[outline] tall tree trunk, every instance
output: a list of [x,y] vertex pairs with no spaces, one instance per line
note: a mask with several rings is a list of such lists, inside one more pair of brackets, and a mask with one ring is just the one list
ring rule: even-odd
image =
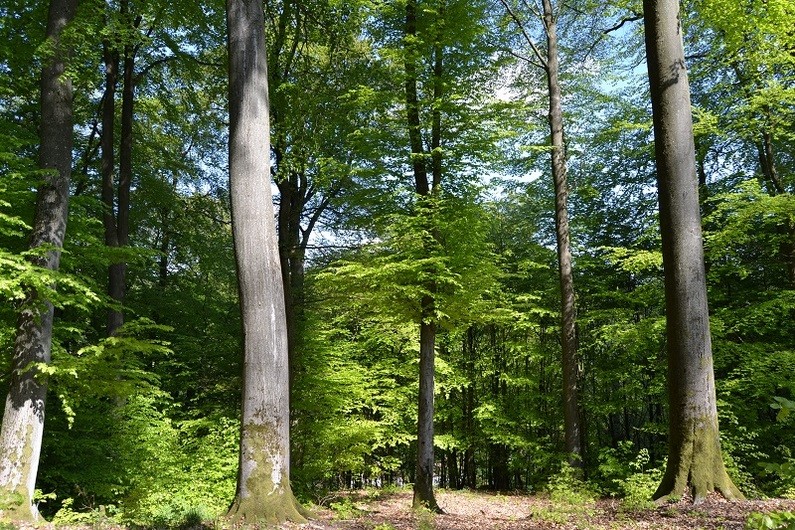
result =
[[786,228],[788,232],[788,239],[785,244],[786,260],[788,273],[788,277],[790,284],[790,288],[795,289],[795,221],[790,219],[787,223]]
[[[769,130],[763,130],[761,140],[757,145],[759,165],[768,193],[772,196],[788,192],[787,191],[778,170],[772,134]],[[795,222],[788,219],[779,228],[784,237],[781,247],[781,253],[786,267],[788,280],[791,288],[795,288]]]
[[[436,289],[431,281],[426,287],[428,294],[424,295],[421,301],[420,330],[420,356],[419,379],[417,457],[413,502],[415,508],[424,507],[436,512],[441,512],[433,492],[434,462],[434,396],[436,319],[434,294]],[[406,43],[405,71],[406,77],[405,85],[407,120],[411,152],[411,164],[414,172],[415,190],[418,196],[417,215],[432,216],[427,198],[438,191],[441,182],[440,133],[441,114],[436,106],[432,112],[431,142],[434,149],[431,154],[432,164],[432,181],[428,181],[427,154],[423,145],[418,93],[418,77],[416,65],[417,7],[415,0],[408,0],[406,6],[406,21],[405,25]],[[441,90],[441,81],[437,72],[441,69],[441,51],[438,44],[434,46],[434,100],[438,100]]]
[[[105,91],[103,96],[102,113],[101,160],[102,187],[101,194],[103,205],[103,219],[105,246],[112,248],[119,247],[116,225],[115,200],[115,144],[114,139],[115,117],[115,99],[118,70],[119,53],[112,49],[107,41],[103,45],[103,52],[105,68]],[[121,312],[112,308],[108,311],[106,329],[108,336],[112,336],[122,322]],[[112,286],[115,270],[114,265],[108,265],[108,294],[113,298]]]
[[[106,75],[106,84],[102,111],[103,135],[101,143],[102,151],[102,199],[105,211],[103,217],[106,246],[113,248],[126,247],[129,243],[129,228],[130,194],[132,178],[133,123],[134,117],[134,72],[136,47],[130,44],[124,45],[123,53],[121,128],[121,134],[119,150],[119,171],[118,194],[116,190],[114,174],[115,167],[114,144],[115,101],[119,52],[111,49],[109,42],[103,44]],[[107,331],[108,336],[113,336],[124,321],[122,305],[124,301],[127,264],[123,261],[116,261],[108,266],[108,294],[117,306],[108,310]],[[123,0],[120,4],[120,12],[123,17],[129,14],[129,0]],[[133,27],[137,29],[141,20],[139,16],[133,23]]]
[[555,195],[555,217],[561,297],[561,338],[562,352],[565,449],[569,457],[569,464],[576,468],[583,468],[583,450],[579,400],[579,379],[577,353],[576,314],[576,306],[570,240],[567,200],[567,174],[561,94],[556,26],[551,0],[543,0],[544,21],[547,38],[547,52],[546,69],[549,97],[549,111],[548,118],[551,134],[551,164]]
[[[285,301],[290,389],[292,388],[300,362],[300,327],[303,320],[304,292],[304,269],[305,247],[302,238],[301,218],[306,206],[306,176],[292,170],[288,175],[277,174],[277,184],[280,194],[277,229],[279,244],[280,262]],[[277,162],[281,157],[277,154]]]
[[[129,233],[130,195],[132,179],[133,123],[134,117],[134,70],[135,54],[133,46],[127,45],[124,50],[122,93],[121,124],[121,131],[119,155],[119,173],[118,196],[116,219],[117,245],[120,249],[129,245]],[[126,275],[127,265],[124,260],[110,265],[109,274],[109,293],[112,299],[121,306],[124,302],[126,291]],[[124,322],[123,308],[111,312],[108,331],[109,335],[113,335]],[[138,27],[139,19],[133,26]]]
[[252,522],[304,521],[304,510],[294,498],[289,481],[289,403],[287,341],[284,299],[270,185],[269,111],[263,6],[261,0],[227,0],[227,13],[229,61],[229,98],[230,120],[229,155],[233,232],[244,337],[244,372],[240,454],[236,495],[228,513],[231,518]]
[[703,500],[708,493],[716,490],[728,498],[743,498],[726,473],[721,454],[717,415],[703,250],[689,88],[680,29],[678,0],[644,0],[644,20],[648,69],[652,101],[665,284],[668,364],[669,428],[669,454],[665,474],[654,496],[657,500],[682,495],[690,488],[696,503]]
[[[17,322],[17,331],[11,367],[11,385],[7,396],[0,435],[0,517],[7,519],[34,521],[38,518],[38,510],[32,503],[40,455],[44,423],[47,383],[38,370],[29,368],[32,363],[50,363],[54,306],[32,288],[28,293]],[[39,166],[46,171],[45,181],[38,191],[31,248],[46,246],[54,248],[33,260],[36,265],[51,270],[58,270],[66,229],[73,144],[72,87],[69,78],[64,76],[66,53],[61,47],[60,38],[63,28],[73,20],[77,7],[77,0],[52,0],[49,10],[46,37],[53,45],[54,55],[44,67],[41,76],[41,113]]]
[[418,92],[418,77],[416,64],[417,60],[415,42],[417,35],[417,12],[416,0],[407,0],[406,7],[406,18],[405,29],[406,39],[405,52],[406,56],[404,65],[406,77],[405,84],[408,131],[411,151],[411,161],[415,182],[415,192],[421,196],[426,196],[430,193],[425,157],[426,153],[423,147]]
[[[171,206],[165,206],[160,209],[161,239],[159,247],[158,274],[158,285],[161,289],[165,289],[168,285],[169,281],[169,254],[171,247],[172,228],[171,228],[173,205]],[[176,192],[178,180],[176,176],[173,176],[171,182],[171,190]]]
[[[448,486],[452,489],[461,489],[461,485],[460,476],[458,468],[458,450],[451,450],[448,452],[447,463]],[[453,426],[452,421],[451,423],[451,429]]]

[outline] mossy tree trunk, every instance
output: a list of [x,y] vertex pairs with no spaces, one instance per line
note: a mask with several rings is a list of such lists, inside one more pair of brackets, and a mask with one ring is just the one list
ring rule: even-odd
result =
[[[49,363],[52,343],[53,305],[32,288],[28,293],[18,318],[15,344],[11,367],[11,385],[7,396],[0,435],[0,518],[30,521],[38,520],[38,512],[33,500],[43,434],[47,383],[38,371],[29,367],[34,363]],[[41,113],[39,167],[46,171],[43,184],[38,189],[31,248],[48,247],[53,249],[33,259],[36,266],[52,270],[58,269],[66,229],[73,144],[72,87],[68,77],[64,75],[67,53],[59,42],[62,31],[75,17],[78,0],[51,0],[45,37],[52,43],[53,53],[41,74]]]
[[306,513],[294,498],[289,481],[289,394],[286,319],[281,272],[270,185],[270,156],[267,68],[262,0],[227,0],[229,66],[229,98],[230,120],[229,156],[233,232],[244,337],[244,369],[240,456],[236,496],[228,513],[229,517],[251,523],[259,522],[276,523],[287,521],[303,522]]
[[669,456],[664,477],[654,497],[661,500],[681,496],[689,491],[696,503],[709,493],[716,490],[729,499],[743,498],[726,472],[721,455],[716,404],[698,190],[689,88],[680,29],[678,0],[644,0],[644,16],[648,68],[652,100],[665,284],[667,334],[669,414]]

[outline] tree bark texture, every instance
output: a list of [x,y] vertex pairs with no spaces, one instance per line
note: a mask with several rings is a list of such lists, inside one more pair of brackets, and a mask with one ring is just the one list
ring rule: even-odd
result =
[[577,355],[576,316],[576,304],[572,263],[567,201],[568,189],[563,117],[559,76],[559,59],[555,20],[551,0],[543,0],[544,22],[547,39],[547,56],[545,65],[549,97],[549,111],[548,118],[551,135],[551,164],[555,196],[555,220],[561,295],[561,336],[563,379],[564,429],[565,448],[571,466],[578,468],[583,467],[583,448],[579,401],[579,375]]
[[261,0],[227,0],[227,13],[229,62],[229,97],[230,123],[229,156],[233,233],[244,335],[244,374],[240,456],[236,495],[228,513],[231,518],[248,522],[304,521],[305,511],[294,498],[289,481],[289,403],[287,341],[284,298],[270,186],[270,156],[267,62],[265,52],[263,4]]
[[[433,482],[435,461],[434,454],[434,392],[436,323],[431,320],[421,322],[420,329],[419,401],[418,408],[418,444],[417,467],[414,489],[413,507],[417,508],[422,506],[435,511],[439,510],[433,490]],[[423,298],[423,307],[430,307],[434,303],[430,295]]]
[[708,493],[716,490],[729,499],[743,498],[726,473],[721,454],[717,415],[703,250],[689,87],[680,30],[678,0],[644,0],[644,20],[648,68],[652,100],[666,299],[669,415],[669,454],[665,474],[654,496],[656,500],[682,496],[689,488],[695,502],[703,500]]
[[[16,337],[11,367],[11,385],[7,396],[0,435],[0,518],[33,521],[38,520],[38,510],[32,503],[40,455],[44,423],[47,383],[35,369],[30,369],[31,363],[50,363],[52,341],[53,305],[32,289],[28,294],[18,317]],[[49,246],[54,249],[33,260],[36,265],[52,270],[59,269],[60,253],[64,240],[67,220],[73,144],[72,83],[64,74],[67,54],[62,48],[60,40],[63,29],[74,19],[78,0],[51,0],[45,37],[53,44],[53,53],[41,72],[41,113],[39,167],[46,171],[44,182],[38,189],[31,248]]]

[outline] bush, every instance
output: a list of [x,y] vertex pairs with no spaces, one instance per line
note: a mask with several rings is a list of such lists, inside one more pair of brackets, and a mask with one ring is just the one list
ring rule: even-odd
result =
[[658,468],[649,468],[649,454],[646,448],[640,450],[636,458],[628,465],[635,471],[627,477],[623,482],[619,483],[619,488],[623,497],[622,502],[622,507],[629,511],[634,511],[652,508],[654,505],[652,501],[652,497],[662,479],[665,462]]
[[795,512],[771,512],[766,514],[760,513],[754,513],[750,514],[744,526],[745,530],[795,530]]

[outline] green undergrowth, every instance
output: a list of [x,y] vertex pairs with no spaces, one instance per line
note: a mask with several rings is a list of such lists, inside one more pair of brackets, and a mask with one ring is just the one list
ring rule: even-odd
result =
[[349,496],[344,496],[338,500],[330,502],[328,506],[334,513],[335,519],[344,520],[354,519],[362,515],[365,511],[362,506]]
[[578,477],[576,470],[564,464],[559,473],[550,480],[545,489],[551,502],[549,506],[534,508],[531,516],[555,524],[564,524],[574,521],[580,526],[587,525],[586,520],[596,514],[596,502],[599,496],[592,486]]
[[435,518],[436,514],[431,510],[423,507],[424,508],[415,509],[415,512],[417,520],[417,530],[435,530],[436,527],[435,522]]
[[631,441],[619,443],[618,448],[603,450],[599,457],[599,464],[595,482],[595,486],[601,494],[620,499],[622,511],[629,512],[643,511],[654,508],[652,497],[662,478],[665,465],[665,460],[659,466],[652,466],[648,449],[642,448],[636,452]]
[[744,528],[746,530],[795,530],[795,512],[783,511],[764,513],[752,513],[747,519]]

